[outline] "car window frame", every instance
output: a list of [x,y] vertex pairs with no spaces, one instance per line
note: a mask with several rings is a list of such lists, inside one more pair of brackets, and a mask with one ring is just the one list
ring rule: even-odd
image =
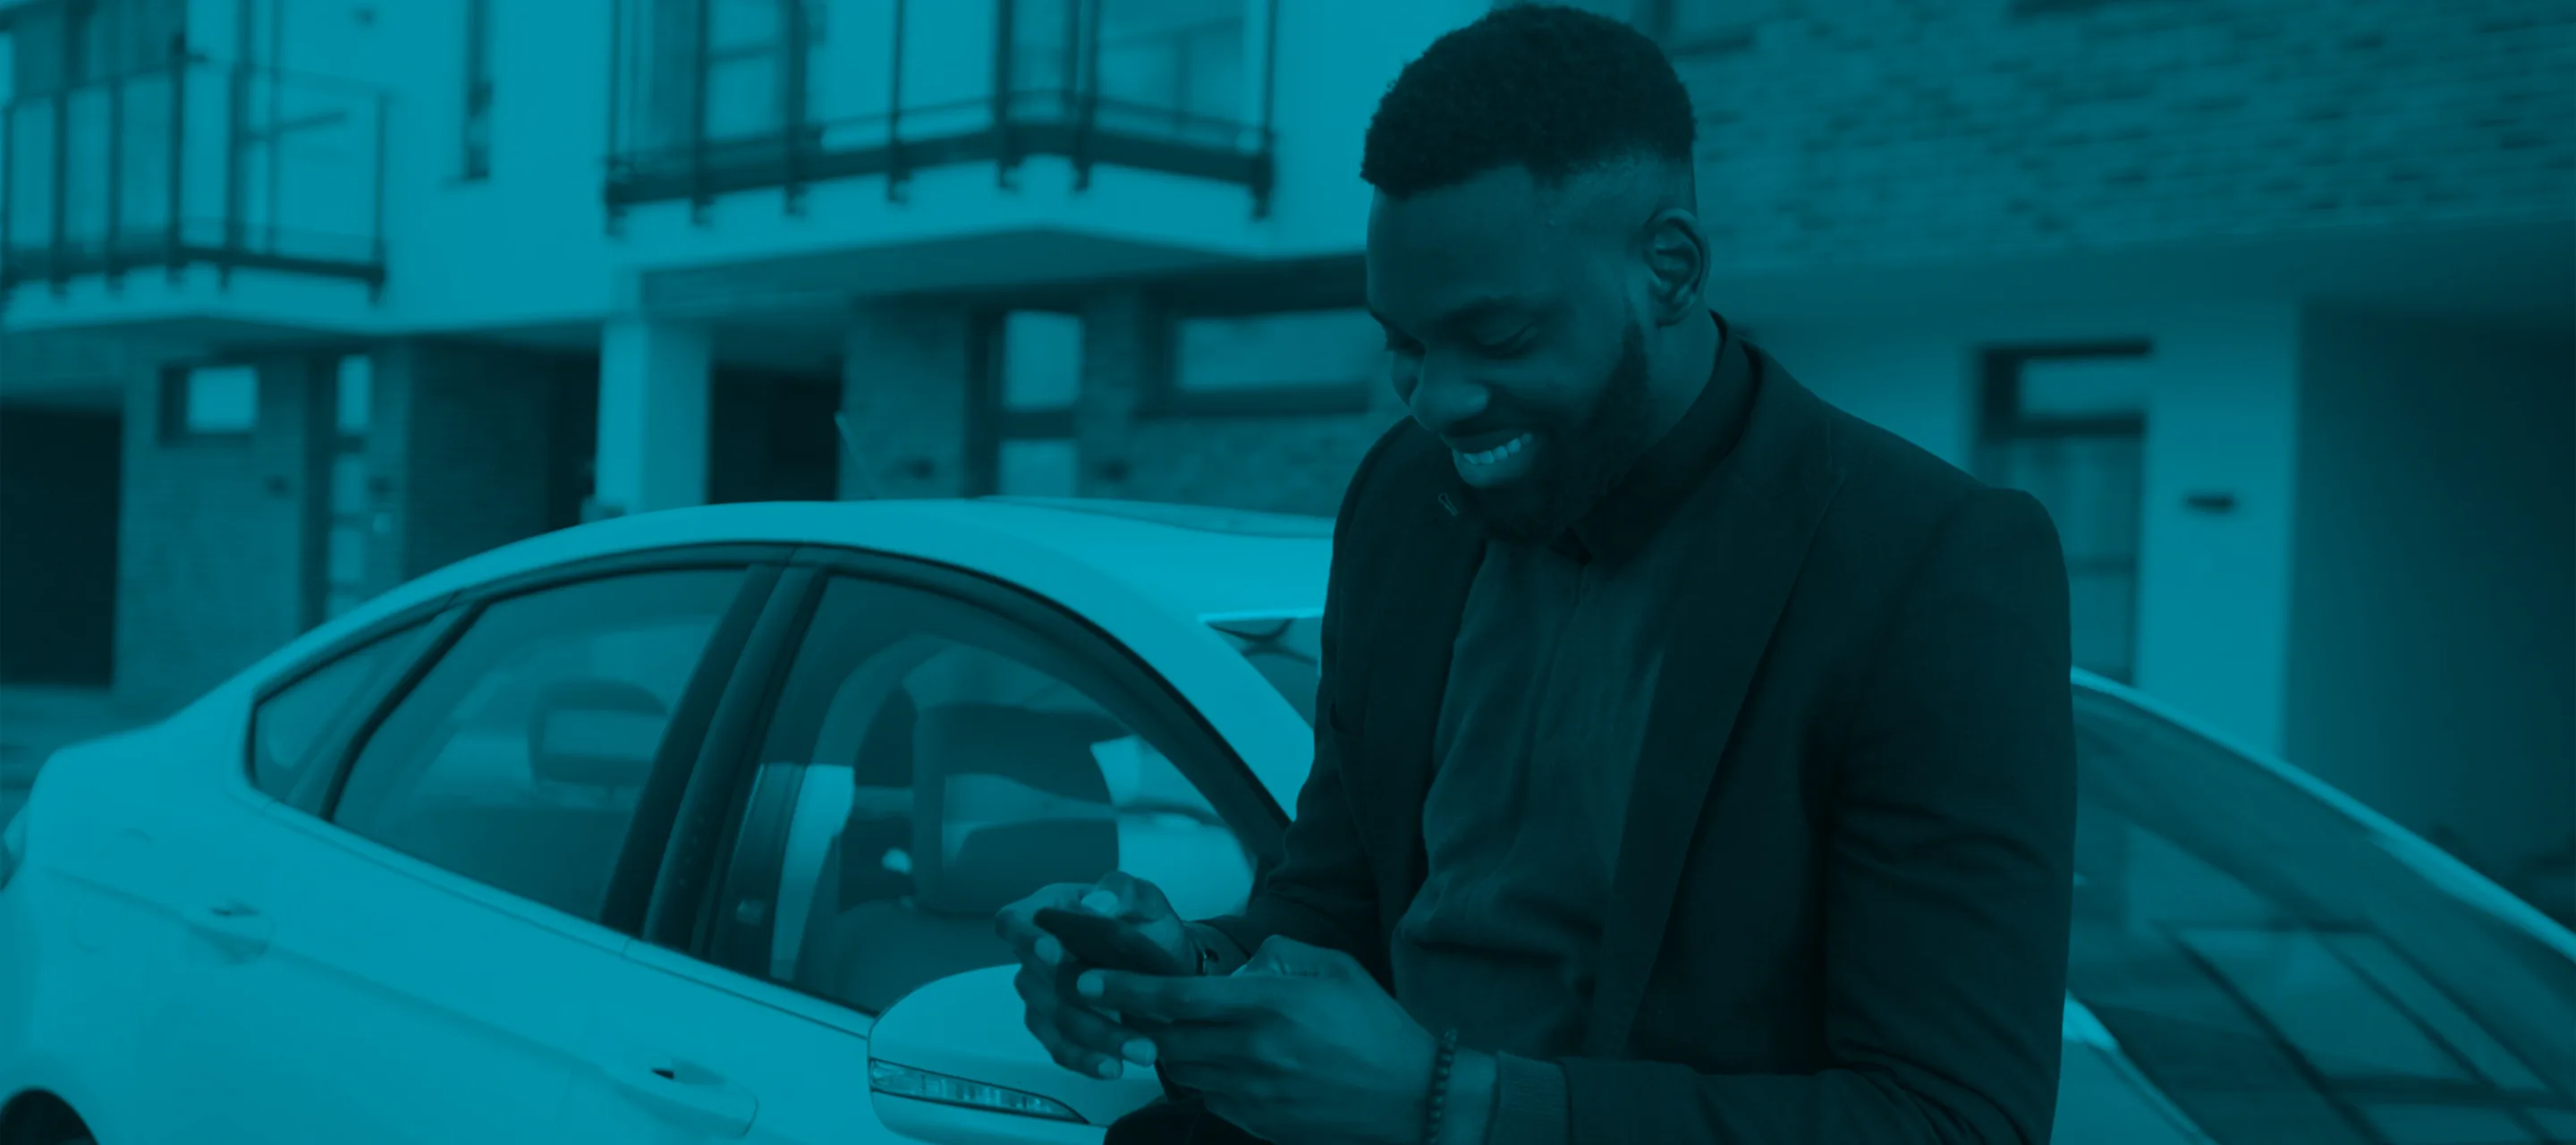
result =
[[[359,629],[260,684],[251,694],[239,775],[253,794],[305,815],[314,815],[345,761],[350,740],[386,698],[434,648],[442,647],[459,618],[450,594],[407,609]],[[276,699],[350,659],[396,642],[408,643],[354,688],[348,702],[328,718],[308,752],[307,771],[295,778],[284,795],[267,791],[257,775],[261,713]]]
[[[731,778],[722,823],[696,822],[691,833],[720,840],[699,872],[697,894],[654,908],[683,913],[691,920],[685,945],[674,942],[676,927],[656,942],[700,966],[868,1020],[876,1017],[841,1001],[812,995],[770,977],[765,966],[735,965],[721,957],[720,947],[763,950],[767,942],[735,942],[719,928],[772,928],[794,809],[803,785],[803,767],[764,766],[757,753],[830,582],[844,577],[948,597],[1088,665],[1119,694],[1103,707],[1143,714],[1147,723],[1129,729],[1162,751],[1252,855],[1254,888],[1282,854],[1289,818],[1235,749],[1178,689],[1128,646],[1081,615],[1015,584],[967,569],[914,558],[854,548],[807,546],[790,561],[800,599],[790,602],[785,582],[772,600],[773,609],[794,622],[792,630],[777,633],[773,662],[755,667],[747,661],[736,673],[744,723],[755,732],[730,746],[737,754],[722,771]],[[729,884],[739,878],[752,878],[769,896],[770,908],[756,921],[739,920],[723,907],[737,898]]]
[[[709,750],[717,731],[714,716],[742,666],[751,639],[774,598],[794,546],[770,544],[700,544],[658,547],[568,562],[507,576],[451,594],[401,614],[421,626],[424,637],[402,668],[333,728],[330,753],[316,757],[315,768],[329,779],[315,806],[294,808],[333,837],[382,848],[380,843],[332,818],[358,757],[391,714],[409,698],[489,606],[503,601],[607,578],[698,570],[738,570],[744,575],[682,691],[619,857],[599,919],[564,916],[633,938],[641,928],[679,816],[677,809],[691,773]],[[423,872],[420,877],[453,880],[534,910],[552,909],[508,890],[415,858],[405,869]],[[367,644],[356,640],[336,644],[280,680],[299,679]],[[402,626],[391,619],[366,631],[386,635]]]

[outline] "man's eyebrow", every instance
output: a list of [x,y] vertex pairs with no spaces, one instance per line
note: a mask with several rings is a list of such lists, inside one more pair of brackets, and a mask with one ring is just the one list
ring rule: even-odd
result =
[[[1433,328],[1464,328],[1479,320],[1501,314],[1515,314],[1527,312],[1535,308],[1529,299],[1509,295],[1486,295],[1472,299],[1450,310],[1427,324]],[[1390,332],[1397,332],[1398,326],[1371,306],[1369,314]]]

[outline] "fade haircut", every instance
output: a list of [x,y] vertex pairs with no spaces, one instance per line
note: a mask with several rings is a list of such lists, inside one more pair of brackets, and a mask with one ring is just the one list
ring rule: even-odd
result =
[[1398,200],[1514,165],[1528,169],[1543,187],[1562,187],[1570,177],[1643,157],[1689,167],[1697,127],[1690,98],[1667,57],[1652,39],[1621,21],[1557,4],[1513,4],[1442,36],[1402,70],[1382,99],[1366,132],[1361,176],[1378,191]]

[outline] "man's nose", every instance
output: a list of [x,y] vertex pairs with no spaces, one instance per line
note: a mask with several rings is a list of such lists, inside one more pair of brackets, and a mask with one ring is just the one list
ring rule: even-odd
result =
[[1416,422],[1433,433],[1445,435],[1472,422],[1485,413],[1490,404],[1490,396],[1485,387],[1454,372],[1424,368],[1412,394],[1409,406]]

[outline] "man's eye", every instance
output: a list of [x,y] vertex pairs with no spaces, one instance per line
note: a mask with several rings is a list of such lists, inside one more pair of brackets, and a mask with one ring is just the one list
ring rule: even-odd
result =
[[1500,339],[1482,341],[1478,342],[1478,351],[1491,357],[1511,357],[1526,351],[1534,341],[1527,331],[1521,331]]

